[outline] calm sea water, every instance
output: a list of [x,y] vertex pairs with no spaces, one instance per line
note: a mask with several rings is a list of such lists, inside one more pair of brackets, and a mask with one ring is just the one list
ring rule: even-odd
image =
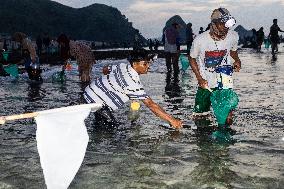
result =
[[[284,49],[280,47],[280,53],[277,54],[277,60],[273,60],[269,52],[257,53],[251,50],[245,49],[240,50],[240,56],[243,67],[240,73],[235,73],[235,90],[238,94],[240,99],[239,106],[235,113],[235,121],[231,128],[236,131],[233,135],[234,143],[220,143],[209,139],[216,124],[213,118],[194,122],[191,118],[197,84],[196,80],[191,70],[175,79],[166,76],[165,59],[159,59],[151,67],[150,73],[140,76],[146,90],[153,100],[166,109],[166,111],[186,121],[186,127],[179,131],[175,131],[163,126],[164,122],[157,118],[143,105],[137,121],[132,123],[128,120],[129,104],[126,104],[124,109],[118,111],[114,114],[121,123],[117,128],[107,128],[96,125],[94,115],[90,114],[86,122],[90,139],[85,158],[81,167],[69,188],[96,188],[100,189],[133,188],[165,188],[169,189],[188,188],[284,188],[284,73]],[[34,119],[21,120],[9,122],[0,127],[0,188],[45,188],[44,180],[37,151],[35,138],[36,126]],[[51,76],[60,67],[44,67],[44,84],[36,85],[29,83],[24,75],[17,81],[8,78],[1,78],[0,99],[1,104],[0,115],[9,115],[83,103],[82,93],[83,87],[80,83],[75,69],[67,74],[68,79],[66,83],[52,83]],[[99,75],[102,65],[109,63],[116,64],[127,60],[106,60],[98,62],[94,69],[94,76]]]

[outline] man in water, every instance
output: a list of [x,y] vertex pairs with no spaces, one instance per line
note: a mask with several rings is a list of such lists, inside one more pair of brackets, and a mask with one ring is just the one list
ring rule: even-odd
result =
[[89,46],[83,42],[79,41],[70,40],[65,34],[62,34],[58,37],[57,42],[59,43],[60,49],[60,55],[61,57],[64,62],[63,71],[64,71],[67,65],[68,61],[71,57],[71,56],[75,58],[78,64],[79,77],[82,82],[87,83],[91,80],[92,65],[96,63],[94,54]]
[[277,23],[277,19],[273,19],[273,24],[270,28],[270,32],[268,38],[269,36],[271,43],[272,53],[274,56],[276,50],[277,52],[278,50],[279,37],[278,32],[284,32],[284,31],[280,29]]
[[129,100],[141,100],[155,115],[168,122],[175,128],[179,128],[182,126],[182,122],[168,114],[146,94],[143,86],[140,81],[139,74],[147,74],[150,64],[150,62],[153,56],[149,56],[145,50],[141,49],[132,52],[129,60],[130,64],[122,63],[121,64],[104,67],[103,70],[104,75],[94,80],[91,84],[87,86],[84,93],[84,97],[88,103],[103,103],[103,108],[98,111],[99,117],[111,121],[107,121],[111,124],[113,119],[114,119],[111,112],[120,108]]
[[15,32],[12,37],[14,41],[19,42],[22,46],[22,55],[24,59],[24,64],[30,80],[42,82],[41,72],[42,72],[40,68],[39,59],[36,53],[36,50],[31,41],[27,36],[27,35],[21,32]]
[[[198,81],[199,88],[196,94],[194,112],[198,114],[210,111],[211,102],[210,100],[211,92],[208,90],[213,90],[232,89],[233,85],[232,74],[233,67],[237,73],[241,67],[241,62],[238,56],[237,49],[238,39],[238,35],[235,31],[229,30],[235,23],[235,19],[230,14],[228,10],[224,8],[220,8],[214,10],[211,16],[211,21],[210,30],[203,33],[197,36],[194,41],[190,53],[190,63],[193,71]],[[231,109],[227,116],[225,125],[232,125],[232,113]],[[234,59],[234,63],[231,62],[229,55]],[[227,99],[229,104],[229,99]]]

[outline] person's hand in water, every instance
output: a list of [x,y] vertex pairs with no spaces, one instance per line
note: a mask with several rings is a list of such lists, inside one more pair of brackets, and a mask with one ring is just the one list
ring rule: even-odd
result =
[[241,62],[239,61],[237,61],[233,63],[233,67],[235,72],[239,72],[241,68]]
[[175,129],[179,129],[182,128],[182,121],[178,119],[174,118],[170,121],[171,127],[172,125]]

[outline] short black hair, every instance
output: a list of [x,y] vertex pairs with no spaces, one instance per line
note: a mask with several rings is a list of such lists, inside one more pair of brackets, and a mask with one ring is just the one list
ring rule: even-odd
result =
[[277,23],[278,20],[277,19],[273,19],[273,23]]
[[132,66],[134,62],[145,61],[151,61],[149,60],[153,59],[154,55],[152,54],[148,54],[147,50],[143,49],[139,49],[137,50],[133,50],[130,54],[128,60]]

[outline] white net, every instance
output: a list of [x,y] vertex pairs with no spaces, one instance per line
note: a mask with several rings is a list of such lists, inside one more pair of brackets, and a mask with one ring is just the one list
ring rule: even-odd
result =
[[[54,189],[65,189],[69,186],[81,165],[84,158],[89,138],[84,122],[84,121],[91,111],[91,104],[87,105],[84,105],[51,110],[40,112],[39,116],[36,117],[37,129],[36,136],[38,151],[40,156],[40,160],[47,188]],[[100,106],[96,106],[97,110]]]

